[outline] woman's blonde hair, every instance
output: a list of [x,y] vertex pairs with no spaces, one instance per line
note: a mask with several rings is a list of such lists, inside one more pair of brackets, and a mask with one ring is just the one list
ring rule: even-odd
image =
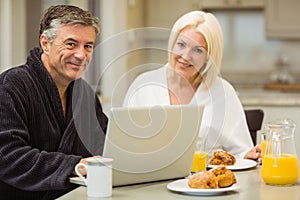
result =
[[200,72],[198,78],[194,84],[198,84],[202,81],[206,84],[205,88],[209,88],[214,82],[220,70],[223,51],[223,36],[222,29],[217,19],[213,14],[200,11],[193,11],[184,15],[177,20],[173,26],[168,42],[169,56],[168,58],[170,66],[171,64],[172,66],[171,59],[172,50],[174,46],[178,36],[183,29],[187,27],[191,27],[197,32],[201,33],[204,37],[206,41],[208,49],[207,48],[208,58],[206,65],[202,67]]

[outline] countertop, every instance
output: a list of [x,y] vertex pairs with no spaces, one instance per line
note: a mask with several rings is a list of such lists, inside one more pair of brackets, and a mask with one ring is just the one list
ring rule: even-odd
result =
[[293,72],[295,82],[290,84],[276,83],[271,82],[270,77],[271,71],[263,71],[258,72],[254,71],[241,72],[233,71],[222,71],[222,77],[226,80],[231,83],[236,90],[241,101],[244,106],[252,106],[257,107],[261,106],[282,107],[300,107],[300,72]]
[[235,88],[240,99],[244,107],[245,106],[296,106],[300,106],[300,92],[292,92],[271,90],[267,90],[262,87],[244,87],[236,86]]
[[[251,86],[247,85],[248,86],[242,85],[233,85],[236,91],[239,98],[244,106],[270,106],[287,107],[285,106],[292,107],[300,107],[300,91],[290,91],[270,90],[264,89],[264,87],[260,85]],[[110,99],[108,98],[101,97],[99,96],[103,105],[105,108],[110,106]],[[120,104],[121,106],[121,102],[120,100]]]
[[[196,196],[172,192],[167,189],[167,184],[172,181],[167,181],[127,186],[113,188],[112,197],[102,198],[107,200],[115,199],[130,200],[141,199],[146,200],[161,199],[165,200],[202,199],[206,199],[235,200],[239,199],[248,200],[256,199],[267,200],[281,200],[287,198],[291,200],[298,200],[300,197],[300,188],[299,179],[296,185],[290,186],[283,186],[283,187],[267,185],[264,183],[260,175],[260,166],[252,169],[239,171],[235,172],[240,189],[235,192],[230,192],[224,193],[220,195],[206,196]],[[86,191],[86,187],[80,185],[80,187],[59,198],[61,200],[71,200],[98,199],[102,199],[100,198],[87,198]]]

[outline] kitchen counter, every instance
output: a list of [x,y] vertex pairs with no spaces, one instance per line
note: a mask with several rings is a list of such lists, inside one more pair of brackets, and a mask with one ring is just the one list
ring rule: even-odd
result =
[[300,92],[287,92],[270,90],[266,90],[261,87],[254,88],[236,87],[237,93],[244,107],[245,106],[289,106],[293,107],[294,106],[299,106],[300,108]]
[[[299,107],[300,109],[300,92],[288,92],[272,90],[267,90],[260,86],[239,86],[233,85],[236,90],[239,98],[241,102],[244,107],[262,107],[260,106],[267,107]],[[104,111],[108,114],[109,114],[110,106],[110,100],[99,96],[103,105],[104,109]]]
[[300,72],[293,72],[295,83],[291,84],[275,83],[270,82],[270,75],[273,71],[265,71],[255,72],[251,71],[245,72],[227,71],[225,72],[223,71],[221,76],[231,83],[236,90],[241,101],[244,106],[251,106],[255,107],[259,106],[296,107],[300,107]]
[[172,192],[167,189],[167,184],[172,181],[166,181],[135,185],[129,186],[117,187],[113,188],[112,197],[104,198],[88,198],[86,194],[86,187],[82,186],[59,198],[59,200],[66,200],[103,199],[109,200],[113,199],[116,200],[118,199],[123,200],[146,199],[144,200],[152,199],[150,200],[157,199],[170,200],[207,199],[234,200],[239,199],[249,200],[256,199],[267,200],[271,199],[276,200],[283,199],[287,198],[291,200],[296,200],[300,198],[300,187],[299,180],[295,185],[291,186],[282,187],[276,186],[266,185],[263,181],[260,175],[260,166],[248,170],[236,171],[237,181],[240,187],[239,191],[233,192],[229,192],[211,196],[196,196]]

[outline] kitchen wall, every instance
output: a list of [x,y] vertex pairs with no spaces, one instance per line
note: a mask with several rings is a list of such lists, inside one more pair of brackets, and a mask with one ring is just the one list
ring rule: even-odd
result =
[[[171,1],[175,5],[177,9],[171,10],[169,0],[161,1],[146,1],[146,26],[162,26],[170,29],[174,22],[183,14],[192,10],[201,10],[201,7],[215,14],[219,20],[223,29],[225,46],[221,71],[222,75],[232,83],[242,85],[264,84],[269,81],[270,74],[275,70],[276,65],[276,61],[280,58],[287,60],[291,71],[298,74],[300,70],[300,58],[296,50],[300,48],[300,37],[297,39],[271,39],[267,37],[266,30],[266,17],[265,1],[253,1],[241,0],[239,5],[227,6],[228,1],[204,0],[192,1],[194,0],[188,0],[184,2],[179,0]],[[249,3],[253,4],[253,2],[257,2],[255,6],[243,7],[240,5],[243,3]],[[167,38],[160,38],[160,43],[166,46]],[[204,6],[204,2],[211,4],[215,4],[214,8],[210,7],[208,8]],[[286,4],[293,2],[298,6],[300,5],[294,0],[289,0]],[[157,41],[155,37],[151,42],[155,43]],[[161,58],[157,56],[162,62],[166,61]]]
[[[270,81],[270,74],[275,70],[277,58],[283,58],[288,61],[290,69],[295,76],[296,81],[300,82],[298,75],[300,71],[300,58],[296,52],[300,47],[300,39],[296,40],[283,40],[267,38],[265,28],[266,20],[264,6],[239,9],[238,8],[230,9],[213,9],[209,11],[213,13],[218,17],[223,29],[225,46],[221,72],[223,77],[229,80],[232,84],[240,86],[241,85],[258,85],[260,86]],[[153,68],[160,66],[167,62],[167,48],[168,34],[160,33],[146,34],[142,36],[136,28],[147,27],[162,27],[169,31],[173,24],[182,14],[194,10],[200,9],[199,1],[189,0],[185,1],[177,0],[165,0],[161,1],[157,0],[129,0],[127,10],[128,14],[127,19],[127,26],[129,31],[127,48],[129,49],[134,46],[144,45],[146,47],[155,47],[128,53],[126,59],[128,60],[127,65],[128,70],[137,69],[142,65],[145,65],[144,70],[152,69],[150,64],[154,63]],[[139,70],[133,76],[144,71]],[[130,78],[129,82],[134,78]],[[171,2],[173,6],[170,7]]]
[[26,43],[26,17],[25,19],[26,11],[26,5],[24,1],[14,0],[0,0],[0,72],[13,66],[22,63],[26,58],[27,53],[25,49]]
[[[290,69],[294,73],[300,71],[300,57],[298,56],[297,49],[300,49],[300,40],[283,40],[267,39],[265,32],[265,25],[264,10],[246,10],[244,11],[215,11],[213,12],[220,21],[224,34],[224,40],[225,44],[222,71],[223,76],[227,77],[233,84],[262,84],[268,81],[271,72],[275,70],[276,66],[276,62],[278,58],[287,59]],[[254,78],[248,77],[252,74]]]
[[87,2],[90,0],[42,0],[35,1],[37,0],[0,0],[0,72],[10,68],[24,63],[25,62],[30,49],[38,45],[38,38],[39,20],[42,10],[47,7],[51,5],[60,4],[71,4],[79,6],[83,8],[87,8]]

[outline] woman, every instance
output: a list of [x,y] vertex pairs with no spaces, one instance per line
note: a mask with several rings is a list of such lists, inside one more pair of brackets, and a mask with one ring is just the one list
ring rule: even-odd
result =
[[123,106],[142,106],[165,105],[192,104],[201,104],[205,105],[200,131],[199,135],[207,135],[207,146],[210,154],[217,149],[222,149],[229,152],[239,158],[247,158],[257,160],[260,156],[260,146],[253,147],[243,108],[232,86],[225,80],[218,75],[220,70],[223,50],[223,36],[221,27],[218,21],[211,13],[207,13],[200,11],[193,11],[184,15],[176,21],[173,27],[169,38],[168,49],[170,50],[168,58],[168,63],[162,68],[152,71],[147,72],[137,77],[130,87],[124,100]]

